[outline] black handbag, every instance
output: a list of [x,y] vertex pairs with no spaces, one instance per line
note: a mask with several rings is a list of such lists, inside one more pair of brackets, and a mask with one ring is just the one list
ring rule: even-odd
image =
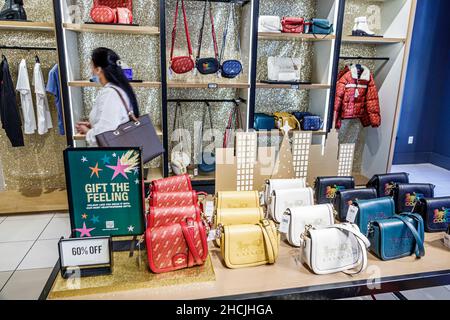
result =
[[425,198],[420,200],[416,205],[413,211],[421,215],[425,223],[425,228],[426,232],[446,232],[450,225],[450,197],[443,197],[439,198]]
[[409,184],[409,175],[406,173],[392,173],[390,174],[378,174],[373,176],[367,184],[367,188],[375,188],[377,191],[379,197],[383,197],[391,195],[392,190],[396,184]]
[[[215,30],[214,25],[214,19],[212,11],[212,6],[211,1],[207,0],[205,2],[202,24],[202,26],[200,31],[198,49],[196,60],[196,68],[200,73],[205,75],[209,74],[213,74],[218,72],[220,68],[218,57],[218,48]],[[210,57],[211,58],[201,58],[201,52],[203,37],[204,30],[208,3],[209,5],[209,12],[211,24],[212,32],[213,44],[214,48],[215,56],[214,58]]]
[[96,139],[99,147],[140,147],[142,150],[141,156],[144,164],[150,161],[164,153],[164,149],[148,114],[136,118],[134,114],[126,103],[120,92],[116,88],[111,87],[117,92],[130,118],[130,121],[121,125],[115,130],[102,133],[96,136]]
[[317,177],[315,183],[315,194],[316,204],[326,204],[333,203],[337,192],[341,191],[355,188],[355,182],[353,177]]
[[397,184],[393,189],[391,194],[394,198],[395,203],[396,207],[396,211],[398,214],[412,212],[415,206],[421,199],[428,198],[434,198],[434,193],[435,185],[431,184]]
[[334,203],[335,210],[337,211],[337,215],[338,219],[342,222],[347,222],[347,215],[349,207],[354,202],[358,200],[368,200],[377,198],[377,193],[376,189],[372,188],[365,188],[363,189],[353,189],[338,191],[335,198]]

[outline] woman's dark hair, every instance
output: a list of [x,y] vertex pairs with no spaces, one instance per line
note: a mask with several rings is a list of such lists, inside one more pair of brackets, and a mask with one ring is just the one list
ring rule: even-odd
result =
[[106,79],[111,83],[119,87],[124,90],[128,97],[132,106],[135,116],[139,118],[139,109],[137,99],[135,94],[128,80],[125,76],[123,72],[121,67],[117,63],[121,58],[112,50],[104,47],[100,47],[95,49],[92,53],[92,61],[95,67],[101,67],[104,73]]

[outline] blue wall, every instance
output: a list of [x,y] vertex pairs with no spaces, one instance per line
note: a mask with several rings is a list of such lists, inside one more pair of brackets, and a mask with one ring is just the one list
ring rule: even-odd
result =
[[[394,164],[406,164],[430,162],[450,169],[450,40],[449,36],[450,28],[450,20],[447,15],[450,10],[450,0],[419,0],[417,10],[413,34],[413,38],[405,86],[404,96],[394,158]],[[409,136],[414,136],[414,144],[408,145]]]

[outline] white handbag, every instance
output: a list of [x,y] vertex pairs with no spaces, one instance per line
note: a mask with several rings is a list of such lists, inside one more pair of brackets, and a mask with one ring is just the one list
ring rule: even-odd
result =
[[352,224],[341,224],[317,229],[308,227],[302,235],[302,261],[308,265],[313,272],[320,275],[341,272],[351,275],[359,274],[367,268],[367,249],[370,245],[369,240],[361,233],[356,225]]
[[333,225],[335,221],[334,216],[334,210],[332,204],[326,204],[322,205],[315,205],[299,207],[290,207],[284,212],[283,219],[283,223],[288,223],[286,235],[288,241],[292,246],[301,247],[301,236],[307,226],[317,227],[324,227]]
[[306,180],[305,178],[302,178],[298,179],[272,179],[266,180],[264,188],[264,204],[268,206],[270,203],[270,198],[274,190],[290,189],[295,188],[306,188]]
[[310,206],[314,204],[314,190],[311,188],[296,188],[294,189],[286,189],[276,190],[272,191],[272,195],[270,199],[270,204],[268,207],[268,212],[272,219],[279,223],[281,222],[284,212],[285,214],[286,209],[291,208],[305,206]]
[[267,62],[268,74],[268,79],[271,81],[300,81],[301,58],[269,57]]
[[261,16],[260,15],[259,20],[258,32],[266,32],[281,33],[282,26],[281,24],[281,20],[279,16]]

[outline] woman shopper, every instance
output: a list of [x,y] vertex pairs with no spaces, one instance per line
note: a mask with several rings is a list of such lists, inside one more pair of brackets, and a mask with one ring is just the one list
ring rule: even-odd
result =
[[91,146],[97,146],[96,135],[106,132],[114,130],[120,125],[129,121],[127,109],[133,112],[136,117],[139,117],[139,110],[136,96],[128,80],[125,76],[120,65],[120,57],[111,49],[101,47],[94,50],[91,57],[91,63],[93,76],[93,80],[100,83],[103,87],[100,91],[97,97],[92,110],[90,113],[88,122],[78,122],[75,129],[81,134],[85,134],[87,143]]

